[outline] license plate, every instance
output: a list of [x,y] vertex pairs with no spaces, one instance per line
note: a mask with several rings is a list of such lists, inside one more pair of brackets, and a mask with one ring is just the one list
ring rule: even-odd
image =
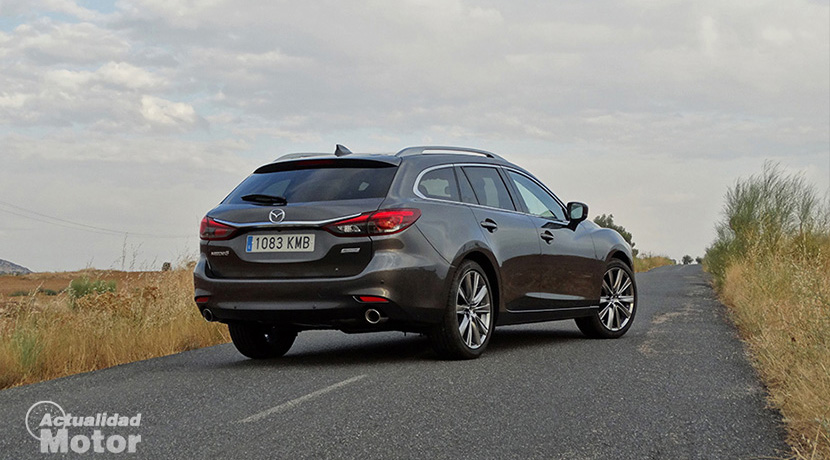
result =
[[311,234],[281,234],[277,235],[251,235],[247,236],[246,249],[246,253],[271,252],[313,252],[315,243],[315,235]]

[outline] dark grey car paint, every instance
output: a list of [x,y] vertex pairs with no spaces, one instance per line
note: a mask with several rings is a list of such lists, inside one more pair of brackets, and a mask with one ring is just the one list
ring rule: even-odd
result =
[[[438,322],[446,306],[449,281],[462,260],[472,257],[489,272],[497,300],[497,324],[510,324],[584,316],[596,312],[599,301],[601,279],[607,261],[615,257],[631,265],[631,250],[619,234],[586,221],[574,225],[543,219],[521,212],[422,198],[415,194],[416,179],[426,169],[442,165],[487,165],[510,168],[532,177],[530,173],[503,160],[460,154],[429,154],[399,158],[386,155],[349,155],[348,160],[381,161],[399,166],[385,199],[326,202],[280,206],[287,213],[284,221],[275,225],[267,220],[274,206],[250,205],[219,205],[208,213],[209,217],[243,227],[238,235],[227,241],[201,241],[201,255],[194,272],[196,296],[210,296],[210,301],[199,308],[209,308],[220,322],[257,321],[292,325],[300,329],[335,328],[350,331],[391,329],[417,331]],[[420,208],[421,216],[413,226],[397,234],[366,237],[336,237],[323,230],[321,223],[370,211],[396,208]],[[288,232],[312,232],[320,243],[314,253],[283,253],[247,254],[244,249],[245,234]],[[370,328],[361,319],[366,306],[353,299],[357,295],[378,295],[391,301],[377,306],[389,320]],[[480,225],[489,218],[499,226],[493,233]],[[556,236],[550,245],[540,235],[547,230]],[[342,253],[342,249],[358,248],[358,252]]]

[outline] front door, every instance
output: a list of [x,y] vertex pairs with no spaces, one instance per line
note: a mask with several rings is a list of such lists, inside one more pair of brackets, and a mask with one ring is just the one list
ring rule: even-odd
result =
[[574,225],[567,220],[565,207],[546,190],[531,178],[509,169],[506,174],[517,192],[517,197],[530,215],[534,225],[534,230],[541,244],[538,272],[538,287],[533,295],[550,308],[564,308],[597,305],[600,294],[600,278],[604,264],[596,258],[593,242],[589,231],[583,224]]

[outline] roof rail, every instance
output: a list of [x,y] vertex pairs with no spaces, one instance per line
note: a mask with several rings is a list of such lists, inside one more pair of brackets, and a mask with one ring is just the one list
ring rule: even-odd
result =
[[400,157],[425,154],[464,154],[479,155],[491,158],[503,160],[504,159],[500,156],[488,151],[463,147],[441,146],[416,146],[405,148],[397,152],[395,156]]

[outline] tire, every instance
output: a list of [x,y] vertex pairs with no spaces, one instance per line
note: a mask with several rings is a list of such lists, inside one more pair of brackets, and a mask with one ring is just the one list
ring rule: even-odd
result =
[[442,359],[477,359],[485,350],[493,333],[495,315],[490,282],[481,266],[472,261],[464,261],[455,274],[448,295],[446,309],[441,323],[434,328],[430,335],[432,346]]
[[574,319],[578,327],[586,336],[593,338],[618,338],[624,335],[630,328],[636,315],[637,297],[637,285],[632,271],[626,264],[619,260],[613,259],[608,264],[604,274],[601,289],[600,307],[595,315]]
[[228,327],[233,343],[239,352],[249,358],[256,359],[267,359],[283,356],[291,347],[297,336],[297,331],[283,329],[258,323],[229,323]]

